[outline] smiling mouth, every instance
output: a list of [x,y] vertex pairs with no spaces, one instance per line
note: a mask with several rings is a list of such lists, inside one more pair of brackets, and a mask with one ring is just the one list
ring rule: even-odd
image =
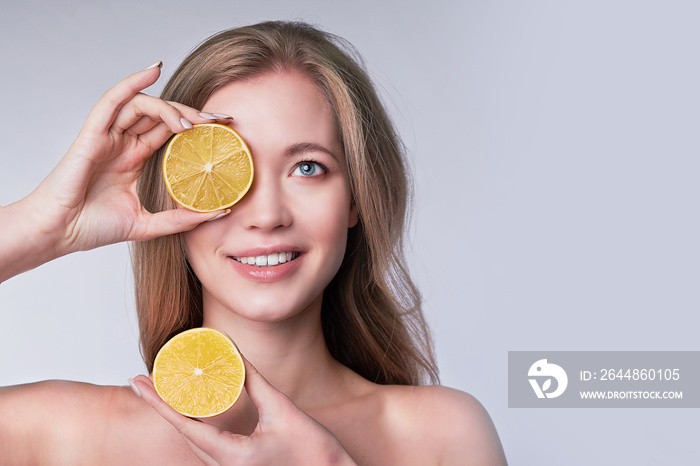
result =
[[245,264],[260,267],[267,267],[279,265],[296,259],[301,254],[298,252],[280,252],[266,255],[242,257],[230,256],[235,260],[243,264]]

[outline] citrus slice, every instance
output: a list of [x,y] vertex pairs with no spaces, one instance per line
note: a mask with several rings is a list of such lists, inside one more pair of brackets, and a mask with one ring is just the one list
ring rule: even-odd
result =
[[156,391],[163,400],[180,413],[188,417],[199,418],[215,416],[228,410],[237,400],[243,388],[245,377],[245,368],[241,355],[231,340],[221,332],[210,328],[194,328],[175,335],[159,351],[154,362],[152,377]]
[[237,132],[227,126],[213,123],[194,125],[194,128],[175,135],[167,146],[163,160],[163,174],[168,191],[175,201],[183,207],[200,212],[209,212],[228,208],[240,200],[250,188],[253,178],[253,164],[249,149]]

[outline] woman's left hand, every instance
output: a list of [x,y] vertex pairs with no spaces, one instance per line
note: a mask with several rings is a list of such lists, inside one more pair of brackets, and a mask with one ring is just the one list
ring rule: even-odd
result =
[[302,411],[285,395],[274,388],[247,360],[245,387],[248,395],[258,409],[259,419],[256,429],[250,436],[223,431],[214,426],[185,417],[175,411],[158,396],[150,379],[142,375],[136,377],[133,382],[142,398],[179,431],[199,459],[206,465],[274,465],[278,464],[321,465],[352,465],[356,464],[334,435],[326,428]]

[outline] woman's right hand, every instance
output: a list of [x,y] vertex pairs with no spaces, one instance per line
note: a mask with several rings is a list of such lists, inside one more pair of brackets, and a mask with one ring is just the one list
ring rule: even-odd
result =
[[0,281],[52,259],[74,251],[86,250],[121,241],[144,240],[191,229],[204,221],[213,219],[225,212],[199,213],[180,208],[152,214],[143,208],[137,194],[137,182],[147,160],[170,136],[190,128],[193,123],[212,122],[212,117],[189,107],[142,94],[142,90],[154,83],[160,75],[160,62],[125,79],[104,94],[89,114],[86,122],[65,156],[35,191],[20,201],[0,209]]
[[130,381],[137,395],[152,407],[167,421],[174,426],[193,452],[207,466],[245,465],[344,465],[349,466],[357,464],[334,435],[326,428],[302,411],[284,394],[273,387],[251,363],[244,359],[246,370],[245,390],[248,396],[258,410],[258,424],[252,435],[242,435],[220,430],[217,426],[182,416],[159,397],[149,377],[140,375]]

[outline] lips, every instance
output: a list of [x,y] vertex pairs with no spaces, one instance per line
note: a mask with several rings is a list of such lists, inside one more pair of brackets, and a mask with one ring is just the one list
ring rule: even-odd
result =
[[305,255],[298,251],[292,251],[286,248],[269,253],[270,249],[264,250],[250,250],[243,253],[248,255],[232,256],[228,256],[233,267],[236,271],[244,277],[255,282],[266,283],[270,283],[285,279],[294,273],[300,266],[303,263]]

